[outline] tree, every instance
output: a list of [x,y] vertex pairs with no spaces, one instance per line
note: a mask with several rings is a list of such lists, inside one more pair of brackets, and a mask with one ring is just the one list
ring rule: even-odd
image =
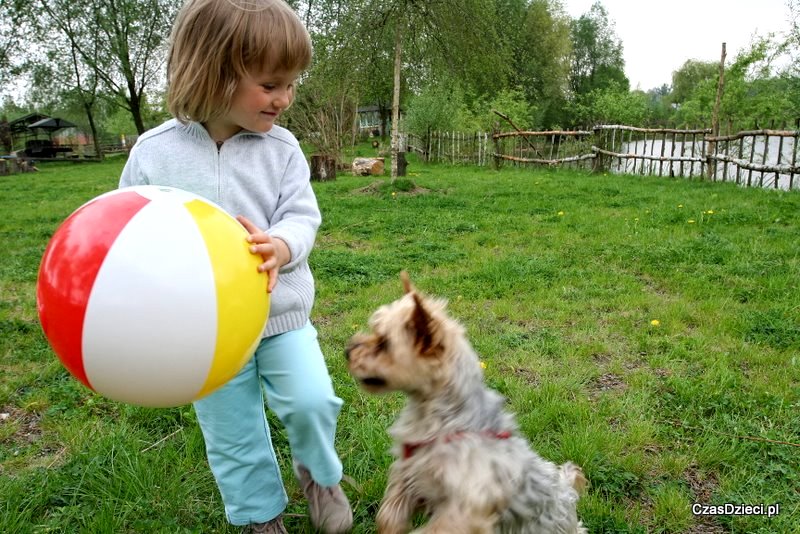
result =
[[172,21],[179,5],[179,0],[36,0],[30,3],[30,15],[43,27],[48,29],[54,35],[60,34],[66,37],[79,60],[93,75],[118,104],[130,112],[138,133],[143,133],[146,128],[143,118],[146,92],[163,80],[163,68],[167,41]]
[[785,44],[786,50],[789,60],[786,67],[780,75],[785,80],[786,86],[786,97],[790,104],[795,123],[795,128],[800,128],[800,0],[788,0],[789,18],[789,31],[787,35]]
[[[506,63],[498,60],[498,51],[501,46],[496,34],[495,15],[492,4],[481,0],[432,0],[425,2],[410,0],[366,0],[359,35],[362,40],[386,42],[381,36],[391,35],[393,39],[390,56],[392,60],[392,180],[398,176],[399,140],[399,110],[402,97],[403,71],[408,79],[420,80],[416,87],[424,87],[444,73],[455,79],[469,81],[467,90],[473,90],[478,94],[501,88],[507,79]],[[470,33],[470,46],[465,47],[464,33],[466,28]]]
[[578,96],[573,104],[573,114],[576,124],[587,126],[598,124],[616,124],[641,125],[649,119],[648,95],[641,91],[630,92],[627,88],[611,85],[607,87],[597,88],[586,94]]
[[[771,38],[761,38],[755,40],[749,47],[741,51],[725,70],[725,89],[720,108],[720,123],[732,129],[743,128],[751,128],[758,125],[765,127],[773,120],[780,122],[796,120],[797,114],[797,93],[796,78],[785,75],[774,75],[773,70],[776,43]],[[678,119],[687,124],[708,124],[711,118],[719,74],[718,65],[714,65],[716,72],[697,80],[686,98],[681,102],[677,112]],[[673,75],[673,80],[687,84],[681,77]],[[692,69],[681,68],[680,73],[693,72]]]
[[22,12],[20,0],[0,0],[0,13],[4,13],[0,20],[0,84],[4,83],[13,77],[20,65],[15,60],[15,54],[20,48],[27,29],[25,19],[21,15]]
[[306,143],[313,146],[316,154],[327,160],[338,159],[345,145],[354,143],[357,132],[357,111],[360,98],[366,84],[364,53],[358,41],[352,37],[357,29],[361,5],[358,0],[347,2],[340,0],[297,0],[292,4],[309,30],[314,48],[314,57],[311,67],[301,78],[294,103],[284,116],[289,127]]
[[662,86],[646,91],[648,114],[650,121],[658,125],[665,126],[669,123],[673,111],[671,98],[672,92],[671,86],[667,84],[662,84]]
[[630,84],[624,72],[623,44],[616,34],[613,21],[609,19],[608,12],[598,0],[591,6],[590,11],[573,21],[571,31],[573,55],[570,82],[572,91],[576,95],[587,94],[596,89],[608,88],[613,86],[627,90]]
[[[348,140],[352,145],[358,104],[358,84],[351,74],[341,67],[342,53],[337,54],[330,49],[319,47],[315,61],[307,75],[299,85],[294,103],[287,112],[285,117],[294,132],[306,142],[314,147],[317,153],[333,158],[338,158]],[[334,57],[325,57],[331,53],[335,53]]]
[[[477,106],[477,110],[474,119],[478,130],[489,131],[498,123],[499,117],[497,112],[501,113],[516,126],[524,128],[528,123],[531,117],[538,115],[521,90],[515,89],[505,89],[495,94],[486,104]],[[499,121],[502,127],[508,127],[504,120]]]
[[775,51],[782,46],[769,37],[757,39],[746,49],[739,53],[725,74],[725,93],[722,101],[721,116],[730,123],[738,123],[744,126],[750,126],[760,121],[766,128],[770,122],[775,121],[779,123],[797,118],[797,109],[792,102],[791,79],[787,77],[776,76],[774,70]]
[[[787,38],[787,42],[791,55],[796,58],[800,51],[800,0],[788,0],[789,20],[790,29]],[[796,62],[794,62],[794,68],[796,69],[800,68]]]
[[[98,80],[95,70],[87,66],[83,54],[91,54],[95,63],[98,59],[99,47],[95,46],[91,51],[87,49],[82,53],[74,36],[79,35],[80,16],[74,9],[68,9],[60,14],[58,29],[66,28],[68,31],[53,32],[53,27],[40,24],[36,24],[37,34],[42,41],[46,40],[51,44],[45,51],[48,60],[31,65],[34,83],[34,91],[44,93],[43,88],[47,88],[47,97],[58,100],[61,108],[74,103],[86,118],[93,141],[96,155],[103,158],[95,116],[95,106],[98,95]],[[98,42],[98,38],[90,38],[87,42]],[[88,28],[84,31],[97,31],[97,28]]]
[[548,127],[561,123],[564,119],[563,110],[567,97],[566,92],[568,87],[572,46],[570,38],[570,19],[564,12],[560,0],[533,0],[528,6],[523,16],[522,32],[520,36],[514,63],[517,84],[524,92],[531,111],[535,111],[535,116],[529,117],[522,124],[538,127]]
[[424,137],[429,130],[448,131],[457,130],[465,128],[464,120],[467,114],[464,92],[455,81],[446,84],[442,83],[433,84],[425,88],[417,94],[410,97],[407,107],[405,126],[408,131]]
[[690,98],[698,86],[711,80],[715,83],[718,77],[719,65],[717,62],[710,62],[693,60],[689,59],[677,71],[672,72],[672,101],[677,104],[681,104]]

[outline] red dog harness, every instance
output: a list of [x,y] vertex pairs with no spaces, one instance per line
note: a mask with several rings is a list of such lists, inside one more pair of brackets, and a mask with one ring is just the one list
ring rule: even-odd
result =
[[[426,441],[411,443],[403,443],[403,459],[408,459],[419,449],[435,442],[439,438],[434,438]],[[477,433],[484,436],[495,439],[509,439],[513,434],[509,431],[495,431],[487,430]],[[461,438],[468,434],[475,434],[476,432],[461,431],[453,434],[448,435],[443,438],[444,442],[448,443]]]

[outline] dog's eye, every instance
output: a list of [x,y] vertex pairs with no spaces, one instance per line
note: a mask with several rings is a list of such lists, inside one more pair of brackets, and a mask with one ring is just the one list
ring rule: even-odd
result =
[[385,337],[381,337],[377,339],[376,346],[376,350],[382,352],[386,351],[388,347],[389,344],[388,339],[384,338]]

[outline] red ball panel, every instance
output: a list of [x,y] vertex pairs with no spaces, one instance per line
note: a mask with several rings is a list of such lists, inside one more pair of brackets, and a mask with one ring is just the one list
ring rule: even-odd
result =
[[150,200],[134,192],[119,192],[100,197],[78,209],[64,221],[51,239],[42,258],[37,286],[37,304],[39,316],[45,335],[66,368],[78,379],[91,388],[82,361],[82,336],[86,307],[98,272],[109,250],[119,234],[129,221]]

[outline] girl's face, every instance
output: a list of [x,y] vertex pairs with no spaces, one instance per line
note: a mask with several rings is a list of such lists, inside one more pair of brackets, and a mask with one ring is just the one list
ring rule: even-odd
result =
[[294,84],[301,71],[278,71],[267,70],[257,73],[252,73],[240,80],[232,98],[230,110],[225,116],[209,121],[205,126],[215,141],[223,141],[242,129],[254,132],[265,133],[269,131],[282,112],[289,107],[294,98]]

